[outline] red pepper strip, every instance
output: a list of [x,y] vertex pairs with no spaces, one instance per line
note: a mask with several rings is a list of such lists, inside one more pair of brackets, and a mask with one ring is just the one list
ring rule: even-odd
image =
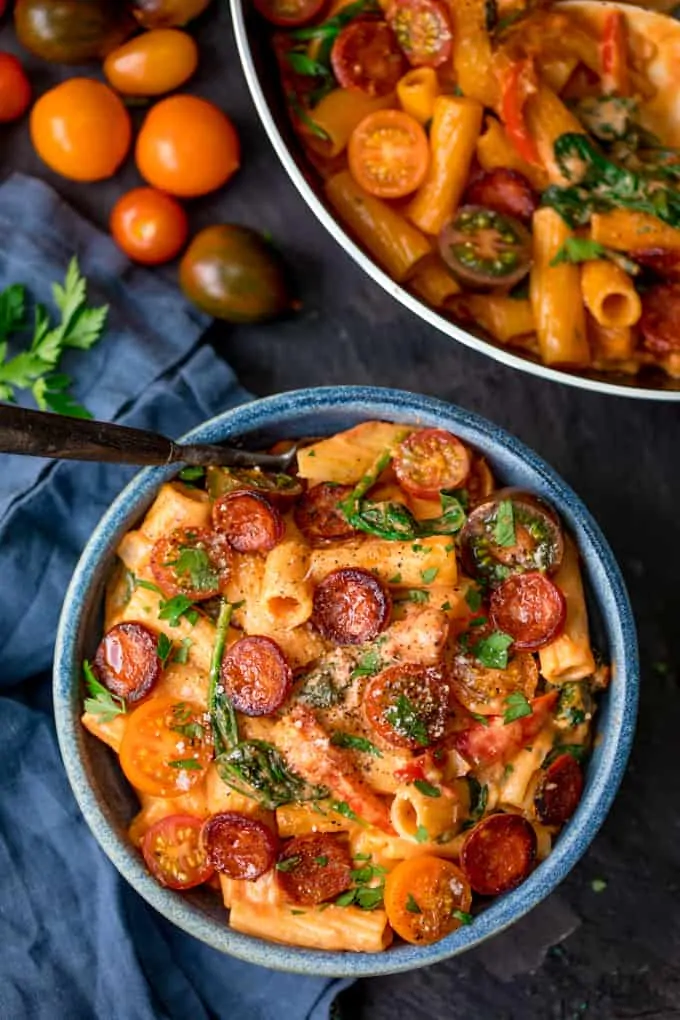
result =
[[625,17],[621,11],[616,10],[607,14],[604,24],[600,50],[603,91],[607,94],[615,93],[628,96],[630,89],[627,61],[627,43],[625,31]]
[[500,113],[510,140],[521,157],[528,162],[539,167],[543,166],[535,141],[530,133],[524,117],[524,105],[528,97],[536,88],[533,71],[533,66],[531,60],[521,60],[512,64],[503,75],[501,81],[501,90]]

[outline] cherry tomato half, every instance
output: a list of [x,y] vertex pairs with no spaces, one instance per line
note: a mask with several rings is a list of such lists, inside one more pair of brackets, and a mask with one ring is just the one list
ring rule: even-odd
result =
[[164,817],[154,824],[144,836],[141,847],[145,862],[153,877],[162,885],[170,889],[183,890],[192,888],[205,882],[212,876],[214,869],[207,857],[201,843],[202,820],[189,815],[177,814]]
[[409,114],[396,110],[384,110],[371,113],[360,122],[351,135],[348,147],[348,158],[350,171],[358,184],[371,194],[384,198],[399,198],[408,195],[421,185],[426,175],[430,157],[428,139],[423,129]]
[[406,491],[417,497],[428,499],[438,499],[442,490],[454,489],[463,485],[468,477],[471,463],[468,451],[461,441],[445,430],[432,428],[416,431],[401,443],[394,459],[394,469],[400,484]]
[[254,0],[254,5],[260,14],[273,24],[284,27],[292,27],[302,25],[317,17],[327,0]]
[[538,669],[533,655],[520,653],[512,656],[504,670],[484,666],[473,652],[476,641],[489,635],[493,627],[468,630],[469,648],[456,647],[451,658],[449,677],[455,696],[472,713],[484,715],[496,715],[504,713],[504,700],[508,695],[519,692],[530,698],[534,697],[539,677]]
[[19,60],[13,55],[6,53],[0,53],[0,123],[7,123],[18,119],[24,114],[30,104],[32,91],[29,81]]
[[406,61],[400,49],[395,35],[384,20],[355,20],[340,32],[334,42],[331,54],[331,62],[334,74],[341,87],[358,90],[373,96],[387,95],[395,89],[397,83],[406,70]]
[[154,696],[145,701],[127,717],[120,753],[121,768],[131,785],[144,793],[167,798],[180,796],[202,780],[213,755],[213,747],[210,730],[204,719],[203,709],[196,704],[167,696]]
[[228,578],[231,566],[231,550],[226,537],[220,533],[202,528],[179,528],[155,542],[151,554],[151,568],[157,582],[167,599],[181,594],[195,601],[205,600],[218,594]]
[[557,637],[563,628],[566,612],[566,601],[562,591],[541,572],[529,572],[508,578],[492,594],[490,606],[491,618],[498,629],[513,637],[513,647],[518,650],[535,651],[545,646]]
[[406,663],[389,667],[372,678],[365,688],[363,698],[363,708],[367,721],[376,733],[391,746],[421,750],[433,744],[444,736],[446,720],[451,706],[451,688],[438,669]]
[[511,287],[522,279],[529,272],[532,250],[531,237],[525,226],[518,220],[482,206],[468,205],[460,208],[451,222],[439,234],[439,249],[442,257],[454,274],[463,282],[476,287]]
[[389,923],[398,935],[408,942],[415,944],[428,944],[439,940],[459,928],[471,906],[471,891],[467,880],[459,868],[449,861],[429,855],[410,858],[398,863],[386,878],[384,900]]
[[120,197],[113,209],[110,221],[110,230],[117,244],[132,260],[145,264],[154,265],[169,261],[177,256],[184,246],[188,237],[189,227],[186,213],[177,201],[164,193],[151,188],[137,188]]
[[437,67],[446,62],[451,56],[453,38],[450,14],[446,4],[440,0],[394,0],[387,12],[387,21],[394,32],[401,48],[412,66],[422,66]]

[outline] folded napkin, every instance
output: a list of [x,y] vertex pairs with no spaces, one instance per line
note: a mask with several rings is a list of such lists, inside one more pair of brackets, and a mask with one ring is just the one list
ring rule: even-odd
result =
[[[7,696],[0,697],[0,1007],[2,1020],[136,1020],[228,1018],[232,1020],[324,1020],[344,983],[275,973],[219,954],[166,922],[125,883],[94,841],[75,804],[59,756],[51,713],[50,669],[55,630],[63,596],[78,555],[105,508],[136,470],[123,466],[41,461],[0,454],[0,684]],[[109,325],[104,339],[89,352],[71,352],[62,369],[77,379],[75,394],[97,417],[160,431],[175,437],[206,418],[249,399],[228,366],[207,347],[197,346],[207,321],[187,307],[176,288],[155,273],[131,266],[110,240],[68,207],[50,188],[36,180],[16,174],[0,187],[0,223],[5,241],[0,254],[0,289],[22,281],[38,299],[50,304],[50,283],[61,279],[74,252],[88,281],[91,304],[110,303]]]

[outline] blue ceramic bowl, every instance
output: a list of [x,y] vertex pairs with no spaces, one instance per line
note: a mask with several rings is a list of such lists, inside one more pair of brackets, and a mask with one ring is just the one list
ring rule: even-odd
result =
[[100,638],[104,586],[120,539],[139,520],[151,502],[159,485],[176,473],[174,468],[145,469],[127,486],[103,518],[86,547],[67,592],[57,636],[54,672],[54,706],[61,753],[78,803],[98,842],[120,872],[153,907],[181,928],[219,950],[260,965],[305,974],[359,977],[403,971],[432,964],[468,949],[511,925],[551,892],[584,853],[605,818],[622,778],[634,732],[639,685],[637,646],[633,616],[620,571],[599,528],[578,498],[542,460],[510,435],[476,415],[440,401],[400,391],[359,387],[335,387],[297,391],[255,401],[210,420],[184,438],[199,442],[237,441],[258,448],[278,438],[329,434],[371,418],[447,428],[484,453],[500,481],[539,493],[555,506],[578,543],[584,560],[594,641],[613,665],[613,679],[597,714],[598,741],[588,769],[585,792],[577,812],[562,833],[553,852],[519,888],[496,900],[468,927],[462,927],[446,939],[429,946],[398,945],[381,954],[356,954],[320,951],[278,945],[230,930],[219,898],[209,891],[200,889],[181,895],[162,888],[148,875],[140,856],[127,841],[126,828],[138,805],[119,768],[115,754],[85,731],[79,722],[82,700],[80,665],[84,657],[91,656]]

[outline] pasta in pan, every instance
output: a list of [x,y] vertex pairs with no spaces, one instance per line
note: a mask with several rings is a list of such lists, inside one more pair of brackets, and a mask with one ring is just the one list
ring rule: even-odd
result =
[[[293,126],[322,179],[325,196],[339,220],[390,276],[439,313],[552,366],[572,371],[678,374],[680,359],[680,110],[677,101],[680,24],[667,16],[624,4],[586,0],[535,4],[525,0],[359,0],[326,5],[322,0],[252,0],[277,28],[273,40]],[[625,330],[611,344],[601,330]]]
[[592,650],[577,549],[549,506],[526,492],[497,489],[488,464],[457,438],[442,430],[372,421],[301,447],[296,476],[230,469],[189,469],[161,487],[144,520],[119,543],[119,560],[107,587],[104,634],[92,660],[85,663],[84,727],[111,747],[141,804],[128,832],[155,878],[174,890],[209,883],[219,888],[232,928],[261,937],[319,949],[380,952],[397,937],[415,943],[434,942],[475,919],[479,898],[501,894],[522,882],[547,853],[580,801],[597,691],[608,681]]

